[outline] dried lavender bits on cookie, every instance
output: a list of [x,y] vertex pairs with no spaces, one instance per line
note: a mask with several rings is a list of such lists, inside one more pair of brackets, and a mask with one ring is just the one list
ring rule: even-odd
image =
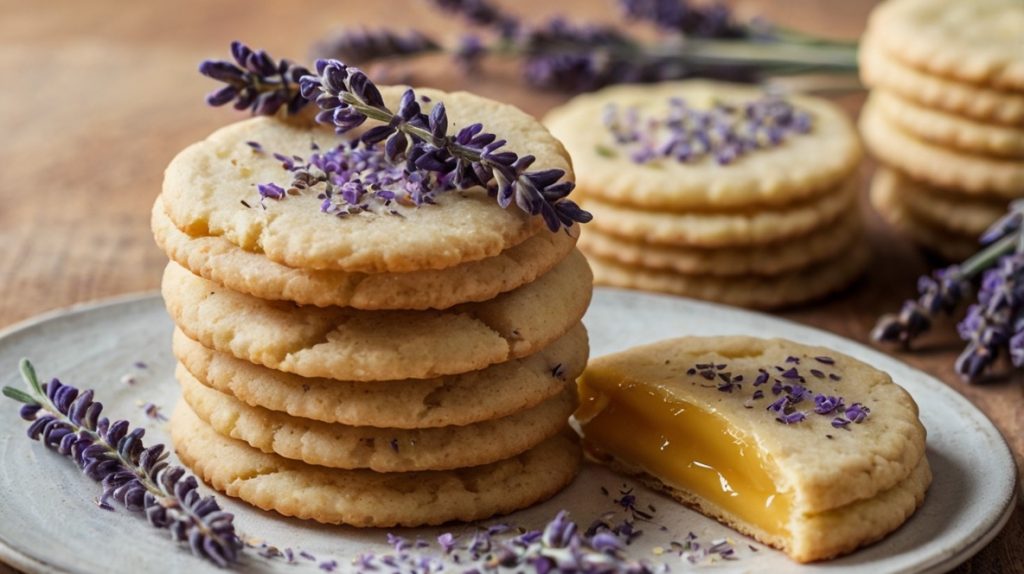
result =
[[616,144],[626,150],[635,163],[646,163],[663,158],[684,162],[696,161],[709,156],[722,166],[731,163],[743,155],[759,149],[778,146],[788,138],[807,133],[812,129],[813,119],[809,114],[796,108],[784,98],[766,95],[758,99],[740,103],[714,103],[710,109],[704,110],[689,106],[685,99],[676,97],[668,99],[668,112],[662,117],[645,117],[634,107],[621,110],[612,102],[606,107],[603,120],[606,128],[613,134]]

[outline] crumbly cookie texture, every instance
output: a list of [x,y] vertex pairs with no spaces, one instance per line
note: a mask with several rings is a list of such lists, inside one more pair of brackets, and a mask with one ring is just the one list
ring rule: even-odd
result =
[[924,141],[941,146],[949,147],[972,153],[1024,160],[1024,127],[1013,127],[982,123],[917,105],[898,96],[882,90],[874,90],[869,98],[889,123]]
[[578,225],[565,232],[536,234],[494,256],[441,270],[432,269],[399,273],[369,273],[293,268],[276,262],[261,254],[242,249],[222,236],[201,235],[193,237],[176,228],[165,213],[162,199],[158,198],[153,207],[151,224],[156,241],[172,260],[196,274],[234,290],[264,299],[293,301],[302,304],[321,306],[344,306],[367,310],[388,309],[444,309],[462,303],[484,301],[528,283],[550,270],[571,252],[579,232]]
[[863,229],[858,211],[850,211],[831,225],[785,241],[745,247],[701,248],[653,245],[619,238],[590,228],[580,237],[580,249],[585,253],[627,265],[692,275],[731,276],[745,275],[774,276],[831,260],[860,238]]
[[171,317],[181,330],[204,345],[247,361],[303,376],[362,381],[427,378],[468,372],[535,353],[563,335],[579,322],[589,303],[592,292],[592,276],[585,258],[575,250],[566,260],[534,282],[486,302],[461,305],[444,311],[363,311],[337,307],[319,308],[257,299],[225,288],[192,274],[172,261],[165,270],[161,291]]
[[1024,61],[1021,57],[1021,39],[1024,35],[1024,6],[1017,0],[891,0],[880,5],[871,14],[868,29],[892,56],[911,66],[932,74],[1006,90],[1024,90]]
[[721,277],[683,274],[628,265],[591,255],[590,260],[596,284],[627,288],[662,292],[740,306],[766,309],[784,307],[814,300],[840,290],[861,274],[870,258],[869,248],[863,242],[858,241],[830,261],[813,265],[792,273],[775,277],[744,276],[734,277]]
[[978,251],[979,246],[976,237],[955,233],[950,228],[928,221],[925,216],[919,216],[910,206],[909,202],[913,194],[896,183],[896,179],[887,175],[895,172],[889,170],[877,172],[871,184],[870,199],[877,212],[893,227],[905,234],[918,244],[934,251],[950,261],[962,261]]
[[807,200],[772,209],[743,209],[727,211],[697,211],[684,213],[661,210],[645,210],[588,197],[580,203],[594,214],[594,220],[587,226],[604,234],[638,242],[668,246],[709,248],[744,247],[790,240],[829,226],[852,208],[857,198],[858,178],[852,177],[836,189]]
[[476,371],[441,378],[361,382],[302,377],[262,367],[207,348],[176,330],[173,339],[174,354],[182,365],[199,381],[248,405],[286,413],[292,416],[332,423],[390,428],[428,428],[471,424],[502,417],[536,406],[561,392],[565,381],[573,381],[584,369],[589,352],[586,329],[580,324],[537,353]]
[[797,96],[789,98],[793,105],[814,117],[810,134],[793,136],[777,147],[759,150],[740,157],[732,164],[721,166],[710,157],[687,163],[664,159],[644,164],[633,163],[628,152],[618,147],[610,131],[601,126],[603,112],[611,103],[623,109],[635,106],[641,115],[663,115],[671,98],[684,98],[689,106],[703,108],[717,101],[742,103],[761,97],[764,93],[755,88],[705,81],[688,81],[639,86],[618,86],[579,96],[548,114],[544,121],[570,152],[578,172],[577,182],[579,194],[642,208],[676,210],[710,208],[731,208],[754,205],[778,205],[821,194],[835,187],[855,169],[861,157],[861,151],[855,130],[841,109],[823,100]]
[[[286,189],[292,177],[269,153],[309,157],[313,141],[326,150],[344,141],[329,128],[300,122],[285,122],[260,116],[227,126],[181,152],[166,169],[162,195],[167,214],[176,227],[193,236],[216,235],[247,251],[261,253],[272,260],[291,267],[307,269],[329,269],[367,273],[402,272],[447,268],[471,261],[494,257],[539,232],[548,233],[538,217],[529,217],[513,206],[503,210],[483,188],[439,194],[436,204],[419,207],[391,206],[398,214],[365,212],[343,218],[321,212],[316,190],[260,205],[256,184],[274,183]],[[424,88],[416,93],[431,100],[422,104],[426,109],[443,100],[453,130],[478,122],[507,142],[507,148],[521,155],[532,154],[538,159],[531,169],[562,169],[572,181],[571,163],[561,144],[536,120],[516,108],[463,92],[449,93]],[[405,88],[387,87],[381,90],[386,103],[393,109]],[[258,154],[247,144],[251,140],[259,143],[267,152]]]
[[954,151],[916,138],[890,123],[870,100],[861,112],[860,127],[867,146],[875,156],[919,181],[923,181],[938,187],[953,188],[967,193],[1012,198],[1024,197],[1024,162],[1010,159],[1000,159]]
[[242,442],[218,434],[191,411],[186,404],[179,403],[169,422],[173,443],[180,459],[200,477],[216,489],[265,510],[272,510],[286,516],[361,527],[380,527],[437,525],[452,521],[474,521],[524,508],[552,496],[570,483],[579,470],[580,450],[574,436],[564,432],[517,456],[486,465],[455,470],[400,473],[378,473],[368,470],[340,470],[309,465],[262,452]]
[[977,85],[964,83],[919,71],[900,62],[886,53],[872,33],[868,33],[861,39],[859,51],[860,75],[865,84],[872,88],[887,90],[919,105],[945,111],[952,114],[960,115],[984,122],[994,122],[1004,125],[1020,127],[1024,122],[1024,93],[996,90]]
[[898,194],[898,201],[908,213],[922,222],[942,230],[946,230],[961,238],[977,238],[1007,211],[1008,199],[997,199],[979,198],[949,190],[938,189],[915,181],[895,170],[882,165],[875,170],[871,184],[872,188],[886,188],[885,194]]
[[176,376],[182,388],[182,397],[196,415],[221,435],[240,440],[261,451],[314,465],[345,469],[367,468],[379,472],[404,472],[424,470],[446,470],[486,464],[518,455],[562,431],[576,404],[575,392],[563,383],[563,392],[534,407],[500,418],[463,426],[450,426],[427,429],[394,429],[334,424],[304,419],[258,407],[249,406],[228,395],[203,385],[179,364]]
[[901,526],[922,504],[932,479],[931,467],[923,456],[918,464],[907,478],[871,498],[859,500],[832,510],[814,514],[800,515],[791,526],[792,532],[788,537],[778,536],[740,519],[714,502],[664,483],[638,468],[609,458],[606,463],[618,472],[635,476],[651,488],[664,492],[673,498],[763,543],[781,549],[796,561],[804,563],[836,558],[881,539]]

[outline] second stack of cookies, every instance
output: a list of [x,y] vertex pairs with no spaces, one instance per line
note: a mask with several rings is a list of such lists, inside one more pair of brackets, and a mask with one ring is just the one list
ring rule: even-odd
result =
[[[180,459],[215,488],[260,507],[294,517],[361,526],[408,526],[480,519],[522,508],[554,494],[574,478],[581,453],[566,423],[576,404],[574,380],[586,365],[589,343],[581,319],[590,301],[592,277],[584,257],[574,249],[578,228],[552,234],[535,218],[499,207],[483,189],[452,193],[425,207],[392,204],[387,211],[336,216],[319,208],[323,198],[298,192],[261,207],[251,194],[256,183],[270,181],[286,186],[288,174],[264,148],[287,158],[312,153],[336,153],[342,162],[350,144],[323,127],[259,117],[230,126],[182,152],[168,168],[163,192],[151,212],[155,238],[171,259],[161,285],[166,305],[177,327],[172,341],[183,398],[170,423]],[[523,153],[537,153],[539,164],[571,172],[567,158],[547,131],[521,111],[473,96],[422,90],[434,101],[444,101],[453,122],[484,117],[516,130],[509,142]],[[402,93],[398,89],[384,89],[384,99],[394,103]]]
[[841,110],[822,100],[806,97],[774,98],[753,87],[702,81],[686,81],[647,86],[621,86],[578,97],[550,113],[545,122],[563,142],[574,159],[581,205],[595,216],[579,241],[591,263],[598,284],[665,292],[749,307],[772,308],[810,301],[846,286],[863,270],[867,258],[857,200],[857,167],[862,152],[854,129]]
[[861,130],[868,147],[881,164],[872,182],[872,202],[885,219],[918,243],[954,261],[965,259],[978,249],[978,237],[1005,212],[1008,203],[1024,194],[1024,3],[1002,0],[978,0],[967,2],[952,0],[890,0],[873,11],[860,51],[862,79],[873,89],[861,117]]

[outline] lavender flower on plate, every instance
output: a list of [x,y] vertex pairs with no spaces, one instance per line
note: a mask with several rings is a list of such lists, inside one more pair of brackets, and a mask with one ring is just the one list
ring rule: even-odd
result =
[[93,390],[80,391],[55,379],[43,385],[29,360],[22,360],[20,370],[29,392],[8,386],[2,387],[4,395],[23,404],[20,411],[21,417],[30,422],[27,432],[29,437],[72,459],[85,475],[101,483],[102,493],[97,502],[101,508],[111,510],[110,500],[117,501],[130,511],[144,513],[151,526],[169,530],[174,541],[187,542],[193,554],[224,568],[237,561],[242,544],[234,529],[233,515],[222,510],[212,496],[202,497],[198,491],[198,481],[182,468],[168,465],[166,446],[159,444],[146,448],[143,444],[144,428],[131,429],[126,420],[111,421],[101,416],[103,405],[93,400]]

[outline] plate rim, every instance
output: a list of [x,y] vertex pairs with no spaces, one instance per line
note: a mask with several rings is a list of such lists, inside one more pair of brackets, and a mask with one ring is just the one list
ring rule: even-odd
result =
[[[839,339],[861,351],[882,356],[924,376],[930,386],[937,387],[939,391],[969,407],[993,429],[1011,463],[1012,485],[1007,497],[1001,501],[1002,508],[998,515],[973,536],[973,540],[961,544],[951,555],[936,554],[933,559],[899,571],[926,574],[949,571],[965,562],[984,548],[1001,532],[1017,508],[1019,473],[1013,453],[1006,438],[985,412],[959,392],[936,377],[901,360],[848,337],[816,327],[766,313],[695,299],[627,289],[596,286],[594,291],[662,300],[670,303],[702,306],[714,310],[743,315],[762,316],[812,334],[819,334]],[[116,295],[54,308],[15,322],[0,329],[0,342],[17,333],[66,316],[96,311],[108,307],[160,300],[160,290],[154,289]],[[0,566],[5,565],[27,572],[63,573],[71,570],[62,570],[47,562],[25,553],[0,536]]]

